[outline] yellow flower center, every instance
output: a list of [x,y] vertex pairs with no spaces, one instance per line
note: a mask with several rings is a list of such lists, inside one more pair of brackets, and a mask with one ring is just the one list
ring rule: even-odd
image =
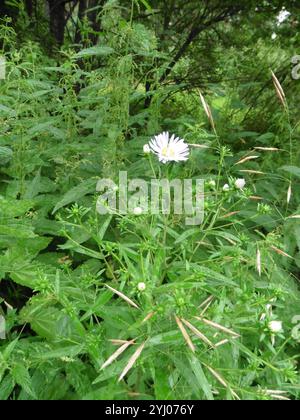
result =
[[174,149],[166,146],[166,147],[163,148],[161,154],[165,157],[169,157],[173,158],[175,156],[175,152]]
[[162,155],[166,157],[167,156],[168,148],[166,147],[165,146],[162,150]]
[[173,148],[169,148],[169,153],[170,157],[174,158],[173,157],[175,156],[175,152]]

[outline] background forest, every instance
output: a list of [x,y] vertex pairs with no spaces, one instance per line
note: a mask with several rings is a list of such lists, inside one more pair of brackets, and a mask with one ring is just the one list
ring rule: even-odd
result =
[[[0,400],[124,399],[291,400],[300,398],[299,359],[300,327],[300,166],[299,162],[300,46],[300,3],[295,0],[232,1],[216,0],[47,0],[9,0],[0,3]],[[176,215],[126,214],[100,215],[96,209],[98,179],[106,177],[118,181],[118,172],[127,170],[129,177],[151,179],[154,174],[167,174],[169,178],[201,178],[205,180],[205,217],[201,226],[186,226],[183,218]],[[144,145],[161,132],[174,133],[190,145],[189,161],[164,165],[151,154],[144,153]]]

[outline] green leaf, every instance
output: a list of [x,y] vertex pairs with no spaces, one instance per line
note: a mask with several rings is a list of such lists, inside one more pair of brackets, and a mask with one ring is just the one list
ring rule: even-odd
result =
[[33,179],[28,186],[25,195],[24,193],[24,198],[27,199],[32,199],[38,195],[39,194],[39,190],[41,179],[41,169],[39,169],[36,175]]
[[10,148],[6,147],[0,147],[0,166],[2,163],[2,165],[7,163],[11,160],[13,155],[13,152]]
[[32,387],[32,385],[31,378],[27,369],[24,365],[25,364],[18,363],[13,366],[11,373],[12,377],[17,384],[21,386],[24,391],[32,397],[36,399],[36,395]]
[[53,125],[53,120],[50,121],[42,122],[34,126],[29,130],[28,129],[28,134],[32,137],[34,137],[39,134],[52,133],[53,137],[59,140],[64,140],[65,136],[65,135],[64,131]]
[[34,207],[35,202],[31,200],[20,200],[8,199],[4,199],[0,197],[0,220],[3,218],[11,218],[18,217],[23,215],[29,210]]
[[80,51],[75,55],[75,58],[82,58],[96,56],[106,56],[112,54],[114,51],[114,49],[110,47],[106,46],[94,46],[96,47],[87,48]]
[[33,357],[33,359],[41,361],[45,360],[54,359],[59,359],[65,357],[75,358],[78,354],[82,353],[84,346],[83,344],[80,345],[66,346],[62,346],[59,348],[54,350],[48,351],[43,352],[43,353]]
[[37,300],[31,299],[31,303],[22,309],[21,315],[23,322],[27,322],[30,323],[32,329],[39,335],[50,340],[72,340],[77,343],[81,342],[84,334],[84,328],[79,321],[71,317],[57,308],[53,307],[46,307],[46,305]]
[[3,352],[3,358],[4,360],[8,360],[10,356],[15,348],[16,344],[18,343],[19,339],[17,338],[9,343]]
[[97,180],[93,179],[88,179],[77,186],[68,191],[63,197],[56,205],[52,213],[53,214],[63,207],[78,200],[89,193],[96,192],[96,188]]
[[183,233],[176,239],[175,244],[179,244],[183,242],[189,238],[190,237],[198,233],[199,235],[200,231],[199,228],[193,228],[188,230]]
[[300,168],[295,166],[282,166],[280,169],[285,171],[297,177],[300,177]]
[[200,392],[202,388],[198,382],[198,381],[189,363],[188,362],[187,357],[181,358],[177,357],[175,358],[174,356],[174,363],[178,370],[181,375],[189,385],[190,388],[192,393],[197,397],[195,398],[203,399],[203,394]]
[[169,377],[169,372],[160,367],[155,369],[154,387],[155,391],[155,396],[157,400],[166,400],[171,398],[172,392],[168,379]]
[[0,400],[7,400],[14,389],[15,383],[11,375],[7,375],[2,381],[0,385]]
[[152,8],[149,3],[145,0],[137,0],[139,1],[143,4],[148,11],[152,11]]
[[31,226],[21,225],[23,224],[17,223],[10,223],[6,225],[0,224],[0,235],[5,235],[17,238],[33,238],[36,236],[33,231]]
[[98,237],[101,241],[103,239],[108,228],[111,222],[113,217],[112,215],[108,215],[103,222],[98,232]]
[[2,114],[3,116],[8,117],[15,117],[17,116],[17,112],[15,110],[8,107],[4,105],[0,104],[0,115]]
[[201,364],[195,355],[190,355],[189,358],[189,362],[198,384],[202,389],[208,400],[214,400],[213,393],[212,395],[211,387],[203,371]]

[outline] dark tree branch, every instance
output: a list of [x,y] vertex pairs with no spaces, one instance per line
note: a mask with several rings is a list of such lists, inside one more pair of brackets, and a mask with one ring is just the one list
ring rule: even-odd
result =
[[202,24],[198,21],[192,28],[186,40],[179,49],[173,59],[164,72],[160,79],[160,83],[164,82],[171,72],[177,63],[183,56],[186,52],[195,39],[204,31],[210,28],[215,24],[224,21],[224,20],[237,14],[243,7],[238,7],[236,8],[232,8],[211,19],[208,23]]

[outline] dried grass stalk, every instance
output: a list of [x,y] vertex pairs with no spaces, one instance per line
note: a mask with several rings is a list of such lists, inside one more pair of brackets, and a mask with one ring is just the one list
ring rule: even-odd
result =
[[130,341],[128,341],[125,343],[115,352],[105,361],[101,367],[101,370],[107,367],[108,366],[122,354],[130,345],[134,343],[134,340]]
[[276,92],[276,93],[284,108],[286,108],[286,97],[283,89],[279,81],[273,71],[272,72],[272,78],[273,82]]
[[212,368],[210,366],[206,365],[205,365],[207,368],[211,373],[218,381],[218,382],[231,392],[232,395],[238,400],[240,400],[239,396],[234,392],[226,382],[222,376]]
[[154,316],[156,312],[154,311],[150,312],[142,321],[141,324],[145,323],[146,322]]
[[263,197],[257,196],[250,196],[249,198],[252,200],[259,201],[263,200]]
[[265,391],[266,393],[270,395],[271,394],[277,395],[281,395],[288,394],[288,391],[274,390],[269,390],[269,389]]
[[[217,348],[227,344],[231,342],[230,341],[229,339],[226,339],[222,340],[216,344],[215,343],[215,348]],[[232,339],[236,339],[239,337],[232,337]]]
[[208,302],[200,314],[200,316],[203,316],[207,311],[211,305],[213,301],[214,300],[212,300]]
[[230,341],[227,339],[223,339],[225,340],[222,340],[219,342],[215,344],[216,349],[217,348],[229,343]]
[[114,339],[109,339],[108,342],[109,340],[112,344],[116,345],[120,345],[124,344],[128,342],[128,340]]
[[136,361],[142,352],[146,343],[145,341],[144,343],[140,345],[134,354],[132,355],[123,371],[120,376],[118,380],[120,382],[128,372],[133,366]]
[[126,295],[119,291],[113,288],[108,285],[105,286],[112,291],[128,303],[132,306],[138,309],[139,309],[139,306],[135,303],[129,298]]
[[258,156],[248,156],[244,158],[237,162],[235,165],[243,164],[244,163],[251,160],[257,159],[260,157]]
[[207,103],[201,92],[199,90],[200,99],[205,112],[211,124],[214,131],[216,131],[215,129],[215,125],[212,114],[210,107]]
[[189,143],[189,146],[196,148],[209,149],[210,147],[206,145],[197,144],[193,144]]
[[216,329],[233,336],[234,337],[239,337],[241,336],[237,333],[215,322],[208,320],[204,318],[198,317],[196,316],[195,318],[204,323]]
[[206,365],[207,368],[218,381],[218,382],[226,388],[229,389],[228,385],[221,375],[212,368],[210,366]]
[[263,175],[267,174],[265,172],[253,170],[239,170],[239,172],[251,174]]
[[211,296],[209,297],[205,300],[205,301],[200,304],[198,308],[200,309],[212,301],[214,298],[215,297]]
[[235,215],[240,213],[240,211],[235,211],[228,213],[220,217],[223,218],[228,218]]
[[260,277],[261,277],[262,272],[261,263],[261,253],[259,248],[257,248],[256,264],[257,270]]
[[206,344],[213,348],[215,347],[213,343],[202,333],[194,326],[188,321],[184,319],[182,319],[182,321],[192,332]]
[[176,316],[175,315],[175,319],[178,326],[187,344],[192,351],[193,352],[195,352],[195,347],[191,340],[189,336],[180,319]]
[[287,203],[289,204],[291,200],[292,194],[292,185],[290,182],[287,194]]
[[255,150],[264,151],[278,151],[283,150],[278,148],[272,147],[254,147]]
[[290,401],[290,399],[281,395],[278,395],[270,394],[270,398],[271,397],[274,399],[284,401]]
[[274,246],[271,246],[271,249],[275,251],[278,254],[282,256],[283,256],[293,259],[293,257],[291,257],[291,256],[280,249]]
[[289,216],[288,219],[300,219],[300,215],[291,215],[293,216]]

